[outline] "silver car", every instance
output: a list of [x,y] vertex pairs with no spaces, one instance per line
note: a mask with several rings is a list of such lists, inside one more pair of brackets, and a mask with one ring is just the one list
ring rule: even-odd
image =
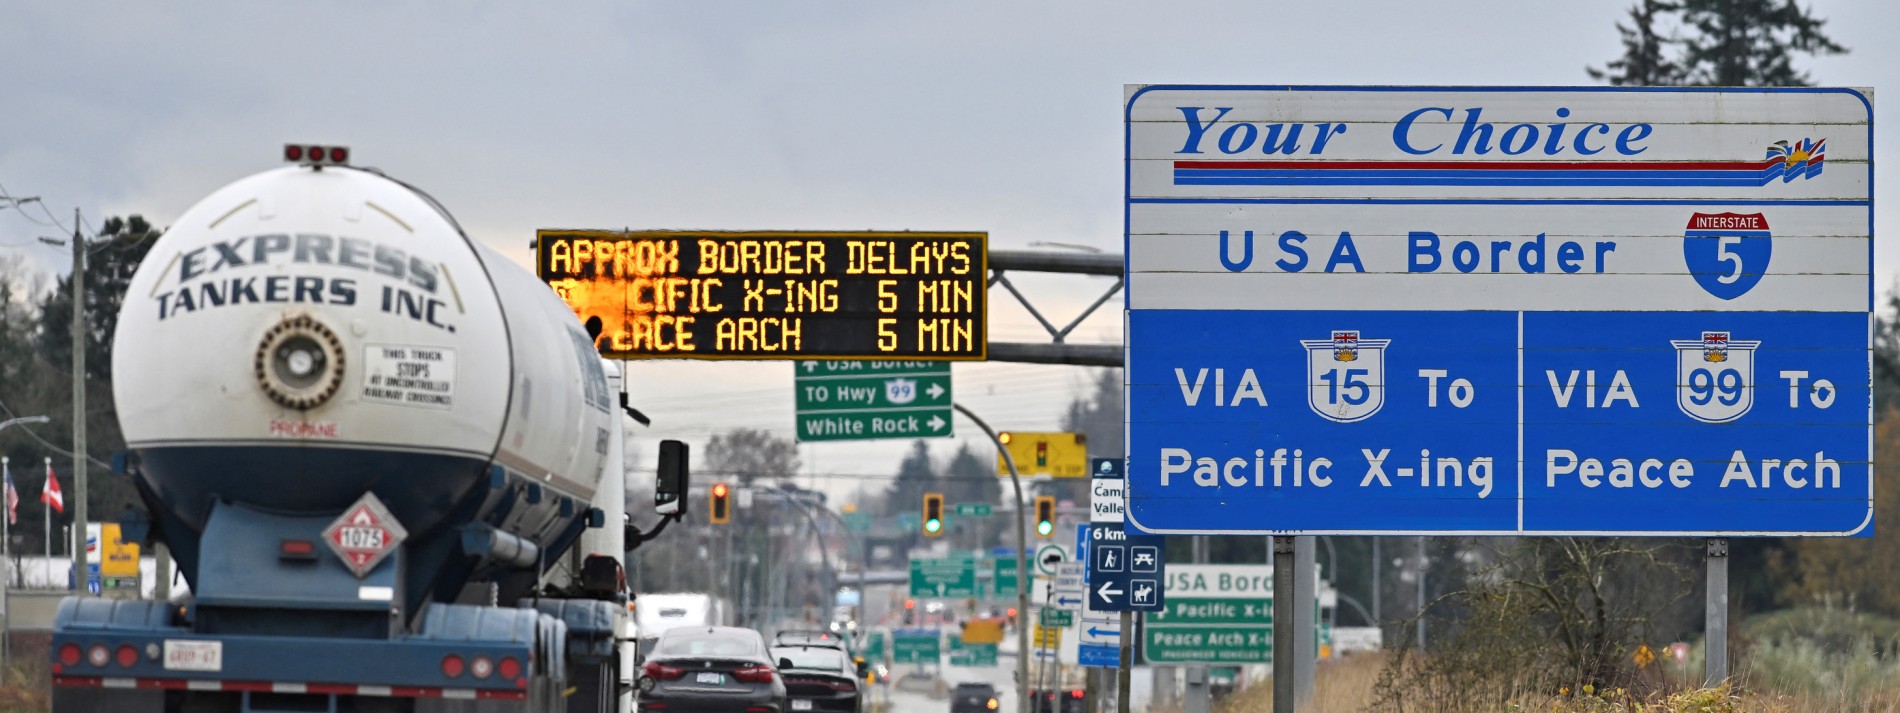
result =
[[783,713],[787,712],[787,690],[761,636],[754,630],[734,627],[684,627],[668,630],[658,638],[646,659],[638,682],[640,710],[673,713]]

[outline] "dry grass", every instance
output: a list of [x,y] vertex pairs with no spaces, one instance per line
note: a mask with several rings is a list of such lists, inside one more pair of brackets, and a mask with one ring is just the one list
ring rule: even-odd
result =
[[0,672],[0,713],[20,713],[50,711],[50,676],[43,657],[10,660],[7,668]]
[[[1555,691],[1543,694],[1522,694],[1503,705],[1473,701],[1469,706],[1452,709],[1446,713],[1724,713],[1900,713],[1900,691],[1890,690],[1850,696],[1844,692],[1814,693],[1731,692],[1725,689],[1680,689],[1637,695],[1624,690],[1600,691]],[[1361,655],[1323,663],[1317,671],[1314,701],[1298,713],[1352,713],[1373,710],[1376,686],[1388,659],[1381,655]],[[1271,682],[1261,682],[1216,704],[1214,713],[1271,713]],[[1179,707],[1153,710],[1148,713],[1179,713]]]

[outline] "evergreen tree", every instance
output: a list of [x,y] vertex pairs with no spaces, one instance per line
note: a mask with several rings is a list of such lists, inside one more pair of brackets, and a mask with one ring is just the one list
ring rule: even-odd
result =
[[[1641,0],[1629,10],[1629,24],[1616,24],[1623,37],[1624,55],[1601,69],[1585,68],[1592,78],[1620,86],[1688,85],[1703,86],[1810,86],[1808,74],[1793,68],[1794,54],[1842,54],[1849,51],[1822,33],[1824,22],[1790,0]],[[1656,29],[1666,19],[1674,19],[1680,33],[1665,37]],[[1673,56],[1665,50],[1672,45],[1679,49]]]
[[931,461],[928,443],[923,440],[915,440],[911,450],[900,463],[897,474],[886,494],[886,511],[894,513],[920,511],[923,493],[933,491],[941,485],[937,482],[937,473]]
[[954,503],[978,503],[997,504],[1003,501],[1001,485],[995,472],[993,460],[987,461],[980,457],[966,445],[961,445],[945,467],[943,489],[948,499]]
[[1088,394],[1072,401],[1062,420],[1062,430],[1086,434],[1088,441],[1088,451],[1092,457],[1119,457],[1125,455],[1124,444],[1123,399],[1122,371],[1118,369],[1106,369],[1098,372],[1093,387]]
[[1892,409],[1900,406],[1900,370],[1900,294],[1888,296],[1886,314],[1877,317],[1875,327],[1872,360],[1872,373],[1875,419],[1884,419]]
[[779,438],[765,429],[737,428],[722,434],[716,434],[708,441],[706,460],[708,470],[717,477],[734,477],[741,486],[750,486],[762,479],[770,486],[775,481],[782,481],[795,475],[800,464],[795,443],[787,439]]
[[[111,375],[111,342],[121,307],[134,272],[160,234],[138,214],[125,219],[107,218],[97,238],[84,241],[87,255],[84,274],[86,294],[86,371],[89,378],[109,383]],[[59,280],[57,288],[47,294],[40,307],[40,347],[47,360],[55,364],[69,364],[71,357],[71,275]]]
[[1682,22],[1697,32],[1680,40],[1683,50],[1681,61],[1690,84],[1720,86],[1810,86],[1808,74],[1792,67],[1792,55],[1798,52],[1811,55],[1844,54],[1848,50],[1821,33],[1825,21],[1800,8],[1793,0],[1681,0]]
[[1676,11],[1681,8],[1678,4],[1664,0],[1641,0],[1629,10],[1629,24],[1616,23],[1625,49],[1624,57],[1610,62],[1602,69],[1590,67],[1585,70],[1595,80],[1606,80],[1614,86],[1664,86],[1682,83],[1684,72],[1681,66],[1666,56],[1664,52],[1665,44],[1670,40],[1659,35],[1655,29],[1659,13]]

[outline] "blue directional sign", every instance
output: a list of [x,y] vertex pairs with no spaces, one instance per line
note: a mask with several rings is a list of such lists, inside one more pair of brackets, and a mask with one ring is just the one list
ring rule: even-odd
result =
[[1077,661],[1080,665],[1092,667],[1119,667],[1121,653],[1119,620],[1120,614],[1100,612],[1084,612],[1077,625],[1078,633]]
[[1099,612],[1156,611],[1162,608],[1165,577],[1165,547],[1163,537],[1125,533],[1120,523],[1096,523],[1088,526],[1089,536],[1087,581],[1088,609]]
[[1872,310],[1871,104],[1863,91],[1845,89],[1399,88],[1130,86],[1126,108],[1127,400],[1126,514],[1128,530],[1169,534],[1404,534],[1770,536],[1871,536],[1872,523],[1870,319]]

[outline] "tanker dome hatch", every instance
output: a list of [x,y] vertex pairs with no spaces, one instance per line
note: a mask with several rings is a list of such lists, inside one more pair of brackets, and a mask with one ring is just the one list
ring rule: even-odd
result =
[[337,514],[370,491],[417,540],[408,549],[439,554],[409,560],[410,581],[435,581],[453,546],[439,546],[473,520],[491,518],[496,529],[544,548],[564,544],[590,509],[616,414],[594,346],[569,309],[530,272],[464,235],[446,211],[421,191],[372,171],[345,166],[345,148],[304,144],[285,147],[287,166],[250,176],[218,189],[188,210],[156,242],[132,279],[114,334],[114,396],[141,493],[190,577],[198,538],[216,501],[272,512],[306,515]]

